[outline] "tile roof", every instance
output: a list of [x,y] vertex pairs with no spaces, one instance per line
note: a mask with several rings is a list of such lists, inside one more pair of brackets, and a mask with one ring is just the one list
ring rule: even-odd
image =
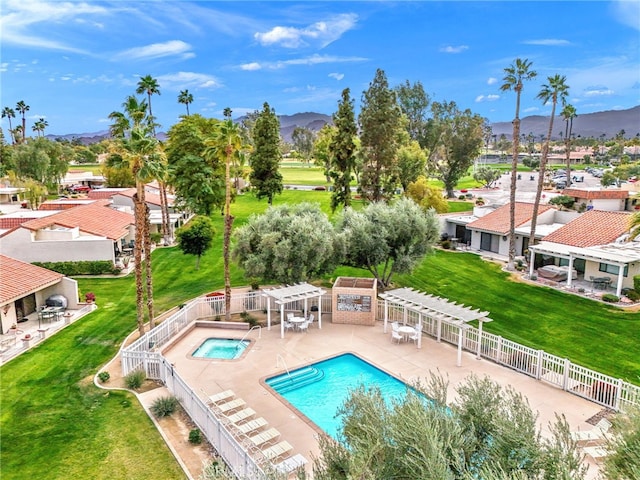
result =
[[32,220],[37,217],[10,217],[0,216],[0,230],[6,230],[11,229],[17,227],[26,222]]
[[65,275],[24,262],[0,254],[0,304],[5,304],[39,290],[59,282]]
[[629,231],[629,222],[633,214],[629,212],[617,212],[594,210],[590,210],[549,235],[543,238],[543,241],[557,243],[577,247],[585,248],[600,245],[605,245],[613,242]]
[[88,192],[88,198],[93,199],[109,199],[114,195],[128,190],[128,188],[104,188],[102,189],[94,189]]
[[82,205],[85,205],[92,202],[90,200],[82,199],[61,199],[59,200],[52,200],[43,202],[38,208],[38,210],[64,210]]
[[613,189],[589,189],[567,188],[562,191],[563,195],[584,199],[625,199],[629,197],[629,193],[627,190]]
[[[150,192],[145,190],[145,202],[152,205],[161,206],[161,200],[160,195]],[[124,191],[118,192],[118,194],[126,197],[131,198],[136,194],[136,188],[132,188]],[[173,198],[168,195],[168,201],[169,207],[172,207],[174,204]]]
[[[470,228],[503,235],[508,235],[510,228],[510,204],[507,203],[494,211],[468,224],[467,227]],[[516,202],[515,215],[515,226],[516,228],[530,221],[532,217],[534,203]],[[539,215],[553,208],[548,205],[539,205],[538,214]]]
[[44,218],[32,220],[22,224],[22,227],[35,231],[45,228],[52,225],[58,225],[69,228],[73,228],[78,227],[80,231],[99,236],[103,236],[115,240],[119,239],[127,234],[128,227],[135,224],[134,216],[128,213],[117,211],[108,206],[110,202],[107,200],[98,200],[91,204],[77,207]]

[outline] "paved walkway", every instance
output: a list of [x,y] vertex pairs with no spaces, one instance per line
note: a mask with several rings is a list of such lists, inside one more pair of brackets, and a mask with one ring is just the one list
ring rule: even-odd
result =
[[[456,367],[457,350],[455,346],[437,342],[425,336],[420,350],[412,343],[391,343],[389,334],[383,334],[382,322],[371,327],[331,324],[329,316],[323,316],[323,328],[318,330],[317,325],[307,332],[287,332],[281,340],[279,326],[269,331],[262,329],[262,339],[256,330],[249,334],[252,344],[239,360],[192,359],[191,354],[205,339],[212,337],[240,339],[246,331],[205,328],[195,328],[162,352],[175,366],[177,372],[203,397],[230,389],[260,416],[264,417],[271,427],[275,427],[294,448],[293,454],[300,453],[310,459],[319,455],[316,426],[268,388],[264,382],[266,378],[284,372],[283,360],[289,370],[341,353],[353,352],[384,370],[406,381],[426,378],[429,372],[438,370],[450,379],[449,402],[455,394],[454,388],[469,375],[487,376],[504,386],[510,385],[527,397],[532,409],[539,413],[539,426],[543,435],[549,435],[548,424],[555,421],[555,413],[564,414],[573,430],[587,430],[594,427],[585,422],[601,411],[601,407],[557,388],[486,360],[478,360],[472,353],[463,353],[462,367]],[[590,478],[594,478],[598,468],[592,465]]]

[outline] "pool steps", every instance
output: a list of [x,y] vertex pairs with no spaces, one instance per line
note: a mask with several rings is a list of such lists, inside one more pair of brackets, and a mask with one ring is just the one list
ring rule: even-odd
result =
[[268,382],[269,386],[280,394],[286,393],[301,387],[320,381],[325,375],[324,371],[315,367],[305,367],[287,374],[285,374],[275,379]]

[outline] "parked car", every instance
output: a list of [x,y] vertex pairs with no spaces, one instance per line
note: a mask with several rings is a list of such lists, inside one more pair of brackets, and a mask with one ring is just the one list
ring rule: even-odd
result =
[[90,187],[83,185],[70,185],[72,186],[68,187],[69,192],[74,193],[86,193],[90,191],[91,189]]

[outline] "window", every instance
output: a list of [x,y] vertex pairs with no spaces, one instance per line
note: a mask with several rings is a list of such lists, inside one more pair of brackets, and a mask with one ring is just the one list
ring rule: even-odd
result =
[[[617,275],[619,274],[619,267],[617,266],[604,263],[600,263],[599,266],[599,271],[602,272],[610,274]],[[625,265],[624,272],[623,276],[626,277],[628,276],[628,265]]]

